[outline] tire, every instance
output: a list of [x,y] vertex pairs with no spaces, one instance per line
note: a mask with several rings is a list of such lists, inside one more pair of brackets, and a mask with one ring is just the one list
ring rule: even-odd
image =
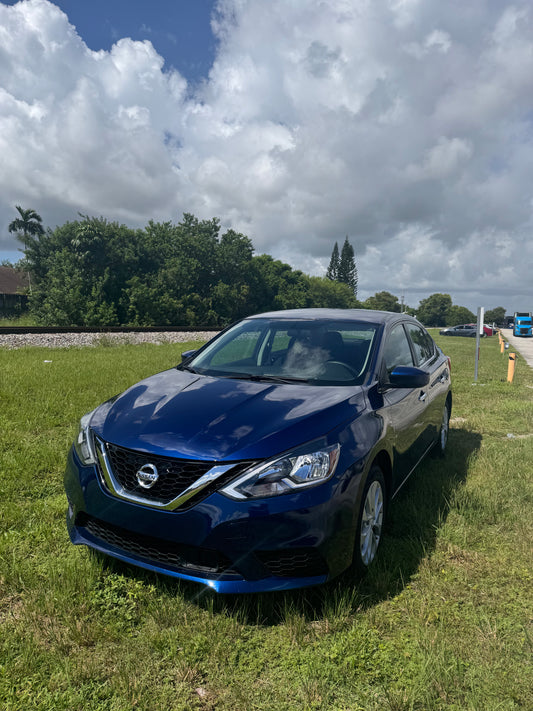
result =
[[354,551],[354,566],[360,572],[365,572],[372,563],[376,557],[383,533],[383,527],[385,519],[386,495],[386,488],[384,476],[379,466],[374,465],[371,469],[364,487],[360,510],[358,515]]
[[435,457],[442,458],[445,456],[446,448],[448,440],[449,431],[450,409],[448,401],[447,401],[444,407],[442,420],[438,438],[431,452]]

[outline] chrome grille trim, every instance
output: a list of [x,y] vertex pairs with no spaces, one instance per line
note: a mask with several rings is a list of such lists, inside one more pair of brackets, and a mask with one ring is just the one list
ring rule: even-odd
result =
[[99,471],[102,483],[108,491],[119,498],[148,507],[168,511],[172,511],[182,506],[190,499],[218,478],[236,466],[236,463],[214,466],[189,486],[176,497],[169,501],[160,501],[139,496],[128,491],[123,487],[114,475],[105,442],[94,434],[94,448],[96,452]]

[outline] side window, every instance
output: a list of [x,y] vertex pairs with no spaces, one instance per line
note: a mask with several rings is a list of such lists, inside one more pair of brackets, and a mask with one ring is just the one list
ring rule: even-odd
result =
[[434,353],[434,345],[432,340],[428,333],[415,324],[406,324],[408,332],[414,347],[415,354],[415,358],[417,365],[421,365],[433,357]]
[[410,347],[408,339],[402,324],[398,324],[392,328],[387,337],[384,354],[384,361],[388,374],[397,366],[413,366],[413,361]]

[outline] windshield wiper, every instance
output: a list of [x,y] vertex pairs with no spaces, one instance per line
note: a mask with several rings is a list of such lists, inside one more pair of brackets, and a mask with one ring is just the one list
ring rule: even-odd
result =
[[263,374],[265,375],[258,374],[242,373],[218,373],[216,377],[222,377],[230,379],[235,379],[248,380],[256,382],[271,382],[287,384],[294,383],[310,383],[309,379],[294,377]]
[[287,376],[267,375],[263,376],[258,376],[259,379],[264,380],[281,383],[310,383],[310,378],[304,378]]

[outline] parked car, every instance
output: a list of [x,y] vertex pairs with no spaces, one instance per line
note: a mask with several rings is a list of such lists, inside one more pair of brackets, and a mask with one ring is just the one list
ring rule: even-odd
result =
[[[492,327],[486,324],[482,325],[483,330],[482,337],[487,337],[492,336],[495,332]],[[477,328],[477,324],[467,324],[470,326],[475,329]]]
[[239,321],[198,350],[185,353],[180,365],[139,382],[81,418],[79,434],[69,454],[65,478],[68,507],[67,524],[71,540],[143,568],[203,584],[218,592],[235,593],[294,588],[322,583],[354,565],[363,572],[373,561],[380,545],[387,506],[428,451],[444,454],[452,405],[450,362],[415,318],[402,314],[363,310],[304,309],[261,314]]
[[451,336],[476,337],[476,333],[477,329],[475,324],[465,324],[461,325],[458,325],[445,328],[439,331],[440,335]]

